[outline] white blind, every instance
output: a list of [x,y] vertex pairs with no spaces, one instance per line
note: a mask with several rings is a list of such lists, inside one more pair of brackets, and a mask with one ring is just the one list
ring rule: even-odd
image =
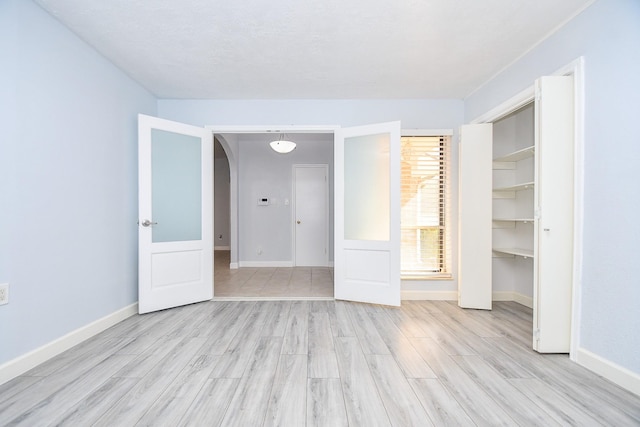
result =
[[449,220],[449,204],[450,136],[408,136],[401,138],[401,269],[403,278],[417,278],[450,274],[450,243],[448,226]]

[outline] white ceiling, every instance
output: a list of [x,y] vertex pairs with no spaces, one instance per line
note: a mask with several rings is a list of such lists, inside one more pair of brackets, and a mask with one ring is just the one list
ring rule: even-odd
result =
[[464,98],[594,0],[34,0],[137,81],[161,98],[273,99],[316,98]]

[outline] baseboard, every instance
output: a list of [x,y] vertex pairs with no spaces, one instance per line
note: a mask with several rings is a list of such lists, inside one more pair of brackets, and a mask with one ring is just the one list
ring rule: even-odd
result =
[[228,250],[226,251],[230,250],[230,246],[214,246],[214,250],[216,251],[221,250]]
[[448,300],[457,301],[458,297],[458,291],[438,291],[416,290],[401,290],[401,300]]
[[238,269],[239,267],[237,262],[232,262],[231,264],[230,262],[229,268],[232,269]]
[[576,362],[588,369],[618,385],[623,388],[635,394],[640,396],[640,375],[612,362],[585,349],[579,348],[577,352]]
[[0,365],[0,385],[24,373],[55,356],[133,315],[138,313],[138,304],[135,303],[73,331],[32,351]]
[[293,261],[241,261],[237,264],[240,268],[249,267],[293,267]]
[[498,292],[492,292],[492,301],[513,301],[525,306],[529,308],[533,308],[533,298],[516,292],[508,291],[502,291]]

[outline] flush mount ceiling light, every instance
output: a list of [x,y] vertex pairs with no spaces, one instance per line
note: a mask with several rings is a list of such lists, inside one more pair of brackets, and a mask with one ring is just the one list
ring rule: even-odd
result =
[[292,141],[286,140],[284,138],[284,134],[280,134],[279,139],[271,142],[270,143],[271,148],[275,151],[279,153],[285,154],[291,152],[296,148],[296,143]]

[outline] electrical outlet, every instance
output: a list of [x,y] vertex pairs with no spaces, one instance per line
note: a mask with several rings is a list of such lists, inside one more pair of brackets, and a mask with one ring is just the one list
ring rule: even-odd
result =
[[3,283],[5,284],[0,284],[0,305],[8,304],[9,300],[9,284],[7,283]]

